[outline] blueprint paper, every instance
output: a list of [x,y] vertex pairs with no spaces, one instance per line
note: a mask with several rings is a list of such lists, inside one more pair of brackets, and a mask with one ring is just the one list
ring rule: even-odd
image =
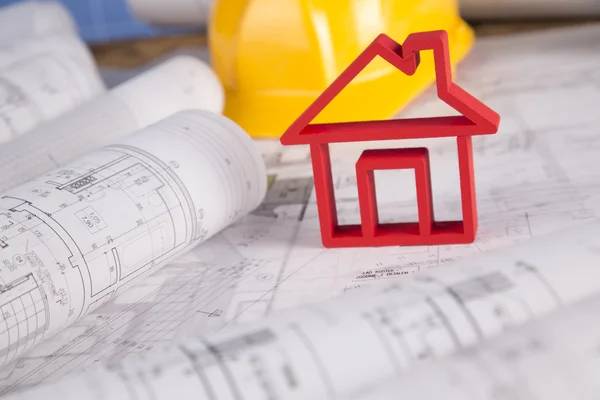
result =
[[8,43],[0,43],[0,67],[10,64],[21,59],[30,57],[39,54],[53,54],[58,57],[73,58],[78,62],[91,68],[95,68],[95,62],[89,49],[85,43],[78,37],[69,33],[63,32],[36,38],[25,38],[19,41]]
[[222,89],[214,74],[205,63],[191,57],[180,56],[162,63],[59,117],[0,147],[0,193],[12,187],[25,182],[98,148],[118,141],[137,130],[156,122],[179,111],[190,109],[204,109],[219,113],[223,105]]
[[141,277],[161,267],[175,256],[204,241],[256,207],[265,195],[266,183],[263,162],[246,133],[228,119],[207,111],[198,110],[179,113],[136,133],[123,141],[90,153],[70,163],[4,193],[0,199],[0,309],[4,320],[0,332],[0,364],[5,365],[48,336],[63,329],[112,298]]
[[522,399],[535,400],[560,400],[565,399],[592,400],[600,398],[600,366],[598,355],[600,344],[600,321],[598,317],[600,297],[596,296],[560,310],[546,318],[507,332],[474,349],[462,351],[456,355],[440,361],[427,363],[402,376],[365,390],[359,394],[344,399],[349,400],[397,400],[400,392],[405,397],[417,400],[453,399],[470,400]]
[[[514,327],[547,315],[553,311],[591,296],[600,289],[600,221],[511,247],[509,252],[498,250],[454,264],[450,267],[398,281],[382,288],[350,292],[331,301],[274,314],[267,319],[203,337],[189,337],[162,351],[149,352],[96,368],[58,383],[40,386],[29,393],[6,397],[11,400],[42,398],[47,399],[76,399],[80,398],[154,400],[177,398],[184,399],[343,399],[405,374],[425,360],[435,360],[473,346]],[[546,331],[559,327],[545,324]],[[566,275],[564,269],[567,264],[571,273]]]
[[[59,33],[37,38],[27,37],[11,43],[0,43],[0,144],[30,131],[45,122],[53,119],[67,112],[105,92],[106,88],[97,69],[95,62],[88,48],[78,37],[68,33]],[[2,14],[0,11],[0,27],[2,23]]]
[[[46,383],[102,365],[118,362],[129,354],[152,353],[189,336],[234,330],[242,324],[264,319],[275,311],[285,312],[297,306],[314,304],[380,285],[386,285],[422,273],[436,274],[453,268],[452,263],[494,250],[511,252],[508,246],[597,220],[600,204],[597,124],[600,119],[594,107],[600,99],[598,80],[600,27],[555,31],[497,39],[480,39],[471,55],[457,71],[456,82],[499,112],[503,118],[498,135],[474,138],[478,204],[480,227],[477,240],[471,245],[350,249],[324,249],[320,242],[309,156],[306,146],[281,147],[276,141],[257,141],[269,169],[269,189],[264,200],[256,210],[129,290],[0,370],[1,394]],[[456,150],[451,139],[394,143],[369,143],[370,148],[428,144],[431,150],[434,208],[438,219],[460,218]],[[376,174],[380,207],[386,219],[415,219],[414,181],[406,173]],[[362,150],[361,146],[343,145],[332,147],[340,220],[355,222],[359,215],[354,176],[354,162]],[[570,257],[560,267],[560,280],[573,285],[569,293],[582,296],[597,289],[576,286],[573,279],[594,285],[595,276],[573,269]],[[447,109],[434,103],[429,92],[404,115],[440,115]],[[541,304],[553,310],[550,296],[539,291]],[[515,316],[515,321],[526,321],[525,312]],[[587,254],[571,250],[576,257]]]
[[214,0],[173,0],[168,4],[159,0],[127,0],[126,2],[134,15],[142,21],[154,26],[164,26],[171,27],[175,26],[192,27],[206,27],[210,14],[210,10],[214,3]]
[[86,62],[79,62],[79,58],[47,52],[43,52],[26,57],[0,68],[0,144],[9,141],[18,136],[28,132],[45,122],[49,121],[74,109],[78,106],[105,92],[105,87],[95,66]]
[[[524,241],[598,218],[600,205],[598,150],[600,141],[597,129],[600,119],[594,105],[600,103],[600,26],[481,40],[455,74],[455,82],[502,115],[499,132],[495,135],[474,137],[474,164],[479,220],[479,231],[475,242],[469,245],[342,249],[322,249],[308,148],[304,146],[280,146],[274,142],[260,142],[271,176],[272,183],[265,202],[250,217],[223,233],[232,241],[239,243],[240,253],[253,258],[266,252],[261,244],[287,237],[291,244],[279,251],[282,263],[275,263],[269,272],[276,282],[276,288],[250,308],[264,316],[274,309],[287,308],[308,302],[325,301],[347,290],[445,266],[452,261]],[[341,223],[358,223],[359,217],[354,163],[364,148],[400,147],[427,145],[430,149],[434,211],[437,220],[461,219],[456,143],[450,140],[423,140],[331,145],[337,208]],[[417,213],[413,177],[406,171],[382,171],[375,174],[380,216],[383,221],[415,221]],[[403,114],[414,116],[443,115],[451,111],[430,92]]]
[[68,11],[60,2],[49,0],[40,1],[34,0],[26,0],[0,7],[0,44],[6,44],[10,45],[22,40],[32,38],[42,38],[50,35],[67,33],[72,35],[77,36],[77,28],[75,22]]

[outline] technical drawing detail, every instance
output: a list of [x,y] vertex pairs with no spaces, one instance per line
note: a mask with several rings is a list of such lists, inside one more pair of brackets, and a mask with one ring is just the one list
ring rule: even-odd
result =
[[[183,113],[138,133],[122,143],[108,146],[5,193],[0,199],[0,304],[6,326],[0,333],[0,365],[10,361],[49,333],[56,332],[110,300],[125,286],[154,270],[256,207],[264,195],[266,184],[260,181],[261,167],[259,156],[252,153],[249,140],[239,140],[241,132],[228,122],[215,129],[215,119],[225,117],[207,116],[203,113]],[[203,170],[202,180],[195,178],[198,170]]]

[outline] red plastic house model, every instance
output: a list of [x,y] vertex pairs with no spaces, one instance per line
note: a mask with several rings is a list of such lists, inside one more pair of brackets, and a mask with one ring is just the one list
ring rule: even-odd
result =
[[[452,82],[447,33],[443,30],[410,34],[402,46],[383,34],[378,36],[284,133],[280,140],[283,145],[309,144],[311,154],[318,211],[323,245],[327,247],[345,247],[453,244],[474,242],[477,229],[477,217],[473,165],[472,135],[496,134],[501,116]],[[414,74],[420,62],[420,51],[433,50],[438,96],[462,115],[456,116],[322,124],[311,124],[314,118],[378,55],[408,75]],[[456,137],[457,143],[463,221],[434,222],[428,150],[423,148],[368,150],[363,152],[356,164],[361,225],[338,225],[329,148],[329,143],[426,138]],[[374,171],[384,169],[414,169],[417,194],[418,222],[379,224],[374,177]]]

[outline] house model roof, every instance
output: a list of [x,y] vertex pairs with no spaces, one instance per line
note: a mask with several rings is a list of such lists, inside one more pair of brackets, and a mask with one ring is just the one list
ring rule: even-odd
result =
[[[408,139],[493,134],[497,132],[501,117],[494,111],[462,89],[452,81],[452,76],[447,33],[442,30],[410,34],[402,46],[384,34],[379,35],[297,119],[284,133],[279,140],[285,145]],[[420,64],[420,51],[433,50],[437,90],[439,98],[457,111],[461,115],[453,116],[351,122],[310,124],[318,115],[375,57],[379,56],[407,75],[413,75]]]

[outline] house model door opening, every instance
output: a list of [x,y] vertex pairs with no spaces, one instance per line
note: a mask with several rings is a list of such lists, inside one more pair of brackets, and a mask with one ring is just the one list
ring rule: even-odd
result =
[[[455,84],[452,79],[447,33],[443,30],[410,34],[402,46],[384,34],[379,35],[300,116],[279,139],[283,145],[309,144],[311,154],[318,213],[323,245],[329,247],[407,246],[449,244],[464,244],[474,242],[477,231],[477,216],[473,159],[472,136],[497,133],[501,116]],[[377,55],[407,75],[414,75],[421,61],[423,51],[432,51],[438,97],[460,114],[453,116],[317,124],[311,122]],[[359,225],[339,225],[335,198],[329,145],[333,143],[435,138],[456,137],[460,184],[462,221],[434,221],[429,153],[426,148],[375,149],[365,150],[356,163],[356,173],[361,221]],[[414,170],[417,196],[418,220],[414,222],[380,223],[377,202],[374,173],[379,170],[406,170]]]

